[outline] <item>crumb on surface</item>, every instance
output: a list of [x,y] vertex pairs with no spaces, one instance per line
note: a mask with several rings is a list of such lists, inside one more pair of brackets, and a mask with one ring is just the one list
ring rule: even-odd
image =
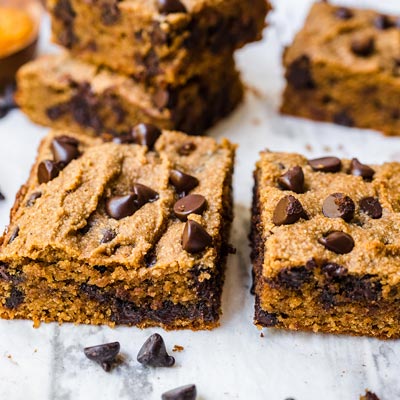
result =
[[171,351],[176,352],[182,352],[184,349],[184,347],[180,345],[174,345],[173,350]]

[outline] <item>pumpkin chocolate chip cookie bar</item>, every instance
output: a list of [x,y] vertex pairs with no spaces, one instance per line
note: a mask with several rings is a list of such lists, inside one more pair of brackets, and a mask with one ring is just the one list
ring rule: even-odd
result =
[[255,173],[255,184],[251,236],[256,298],[255,323],[259,326],[340,334],[364,335],[382,338],[400,338],[400,276],[399,272],[400,258],[400,222],[399,189],[400,163],[386,163],[382,165],[367,165],[357,159],[343,160],[333,157],[309,160],[297,154],[263,152]]
[[232,214],[231,184],[235,147],[226,140],[219,144],[211,138],[191,137],[178,132],[160,131],[156,127],[142,124],[124,138],[124,144],[78,134],[55,131],[43,140],[28,182],[21,188],[11,213],[10,225],[0,241],[0,317],[8,319],[21,318],[33,320],[35,325],[51,321],[91,324],[158,326],[168,329],[209,329],[218,325],[225,262],[228,250],[228,237]]

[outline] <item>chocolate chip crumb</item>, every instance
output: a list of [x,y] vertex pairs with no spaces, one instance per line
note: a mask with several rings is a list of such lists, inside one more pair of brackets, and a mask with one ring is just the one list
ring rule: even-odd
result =
[[142,364],[146,366],[155,367],[170,367],[174,365],[175,361],[174,357],[168,355],[165,344],[163,338],[157,333],[150,336],[143,345],[139,352],[137,356],[137,361]]
[[197,392],[196,387],[195,385],[187,385],[185,386],[179,387],[162,394],[162,400],[195,400],[197,396]]
[[88,359],[94,361],[100,365],[107,372],[111,371],[111,369],[116,360],[117,355],[119,354],[120,348],[120,343],[118,342],[109,343],[90,347],[84,348],[84,353]]
[[371,392],[368,390],[367,389],[365,395],[361,397],[361,400],[380,400],[376,394],[372,392]]

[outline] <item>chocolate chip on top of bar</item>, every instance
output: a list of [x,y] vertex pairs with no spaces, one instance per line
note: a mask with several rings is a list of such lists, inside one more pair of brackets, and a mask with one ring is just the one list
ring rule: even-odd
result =
[[[263,152],[255,173],[256,183],[251,234],[256,294],[256,322],[261,325],[278,327],[388,337],[400,337],[400,328],[393,323],[394,314],[399,311],[397,290],[400,286],[398,267],[400,259],[399,245],[400,223],[398,197],[400,193],[400,163],[388,163],[381,165],[368,165],[355,158],[351,160],[341,160],[335,156],[308,160],[303,156],[295,154]],[[361,318],[368,311],[369,319]]]

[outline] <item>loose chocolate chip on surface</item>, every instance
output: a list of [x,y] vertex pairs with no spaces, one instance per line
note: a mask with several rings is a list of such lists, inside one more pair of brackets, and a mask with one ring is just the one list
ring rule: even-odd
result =
[[367,36],[363,35],[363,36],[355,36],[351,42],[351,49],[353,53],[359,56],[365,57],[370,55],[374,52],[375,46],[375,42],[373,37],[372,36]]
[[285,173],[278,178],[278,183],[280,187],[286,190],[290,190],[296,193],[304,193],[304,174],[302,169],[299,165],[291,168]]
[[193,189],[198,186],[199,182],[198,179],[190,175],[186,174],[181,171],[177,170],[171,170],[170,175],[170,180],[171,184],[176,188],[177,193],[185,195]]
[[359,203],[360,207],[361,210],[368,215],[373,219],[378,219],[382,217],[382,214],[383,210],[378,198],[371,197],[367,197],[362,199],[361,199]]
[[38,169],[38,178],[39,184],[46,183],[50,181],[58,176],[61,170],[60,166],[58,163],[51,160],[44,160],[39,164]]
[[155,143],[162,133],[160,129],[153,125],[149,124],[140,123],[134,127],[131,133],[135,143],[138,144],[147,146],[151,151]]
[[182,246],[184,250],[190,253],[197,253],[201,252],[205,249],[212,244],[212,238],[203,227],[203,226],[196,222],[192,220],[188,220],[185,225],[182,237]]
[[193,194],[182,198],[175,203],[174,208],[174,212],[177,217],[182,221],[186,221],[189,214],[193,213],[201,215],[207,207],[207,202],[203,195]]
[[115,219],[119,220],[126,217],[133,215],[137,211],[138,207],[136,201],[137,195],[133,194],[122,196],[116,196],[109,198],[106,202],[106,211],[109,216]]
[[348,222],[353,218],[355,210],[355,205],[352,199],[342,193],[333,193],[325,199],[323,204],[322,211],[325,216],[329,218],[341,218],[347,222]]
[[163,14],[178,13],[185,13],[187,12],[186,8],[182,3],[180,0],[158,0],[158,6],[159,12]]
[[374,25],[377,29],[381,30],[385,30],[396,26],[393,20],[389,16],[385,15],[378,15],[374,20]]
[[366,180],[371,180],[373,177],[375,173],[374,169],[373,169],[367,165],[361,163],[357,158],[353,158],[351,161],[350,167],[350,171],[352,175],[359,176]]
[[351,19],[353,16],[353,12],[349,9],[345,7],[340,7],[335,10],[335,16],[340,19],[345,20]]
[[174,357],[168,355],[165,344],[163,338],[157,333],[150,336],[143,345],[139,352],[137,356],[137,361],[142,364],[146,366],[155,367],[170,367],[174,365],[175,361]]
[[103,232],[103,236],[100,242],[102,244],[108,243],[112,241],[117,235],[116,232],[110,229],[105,229]]
[[136,196],[136,203],[138,208],[139,208],[148,203],[151,202],[158,200],[159,196],[157,192],[150,188],[144,185],[138,183],[134,183],[136,184],[133,184],[133,192]]
[[313,159],[308,161],[309,165],[311,166],[314,171],[325,172],[336,172],[340,171],[341,167],[342,164],[340,159],[336,157],[323,157],[321,158]]
[[8,243],[9,244],[10,244],[18,237],[20,229],[19,227],[16,227],[13,231],[11,235],[10,236]]
[[296,89],[314,89],[315,85],[312,75],[311,64],[310,59],[307,55],[303,55],[292,62],[287,71],[287,81]]
[[5,197],[1,191],[0,193],[0,201],[6,200],[5,199]]
[[181,146],[180,146],[178,150],[178,154],[182,156],[187,156],[191,154],[195,149],[196,151],[196,145],[192,142],[188,142],[186,143],[185,143]]
[[345,254],[349,253],[353,250],[354,246],[354,241],[352,237],[346,233],[339,231],[335,231],[330,233],[326,236],[318,240],[319,243],[325,246],[325,248],[338,254]]
[[51,149],[54,159],[58,163],[62,163],[65,165],[69,164],[71,161],[79,157],[80,153],[78,149],[79,142],[75,139],[71,137],[65,136],[54,138],[51,144]]
[[341,277],[347,275],[348,269],[338,264],[334,263],[327,263],[323,265],[321,269],[324,274],[328,277],[330,278]]
[[35,204],[36,200],[40,198],[42,195],[42,193],[40,192],[33,192],[29,197],[26,203],[26,207],[31,207]]
[[278,203],[274,211],[273,216],[273,223],[278,226],[283,225],[293,224],[301,218],[306,218],[305,212],[299,200],[293,196],[289,195],[282,198]]
[[98,363],[106,372],[110,371],[115,360],[120,350],[120,342],[112,342],[114,343],[109,343],[90,347],[84,348],[84,353],[87,358]]
[[10,110],[11,110],[17,107],[16,103],[14,98],[15,86],[14,84],[10,84],[5,86],[4,90],[0,93],[0,119],[6,116]]
[[6,299],[5,306],[6,308],[10,309],[14,309],[18,307],[24,301],[24,297],[25,297],[23,292],[14,287],[12,287],[10,294],[10,296]]
[[197,392],[196,387],[195,385],[184,385],[186,386],[179,387],[171,390],[162,394],[162,400],[195,400],[197,396]]

